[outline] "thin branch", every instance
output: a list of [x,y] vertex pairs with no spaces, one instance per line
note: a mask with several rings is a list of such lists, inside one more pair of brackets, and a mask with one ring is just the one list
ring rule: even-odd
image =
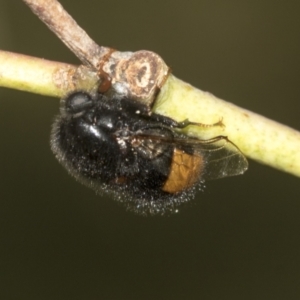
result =
[[[171,75],[166,82],[158,97],[154,108],[155,112],[181,121],[187,118],[192,121],[211,124],[223,118],[224,128],[216,127],[205,129],[191,125],[185,133],[195,135],[202,139],[210,138],[221,134],[229,137],[234,143],[238,145],[245,155],[263,163],[300,177],[300,133],[295,130],[219,99],[210,93],[201,91],[178,79]],[[87,68],[49,61],[8,52],[0,51],[0,85],[3,86],[46,95],[60,97],[72,90],[80,89],[91,90],[97,80],[96,75]]]
[[99,66],[99,62],[109,53],[111,49],[106,47],[102,47],[95,43],[87,34],[65,10],[58,1],[48,0],[23,0],[38,17],[48,26],[50,30],[54,32],[58,37],[83,63],[92,67],[97,70]]
[[0,50],[0,86],[2,86],[39,94],[57,97],[61,97],[73,90],[80,89],[91,90],[99,80],[96,73],[92,72],[90,69],[83,66],[76,66],[68,64],[41,59],[20,54],[13,53]]

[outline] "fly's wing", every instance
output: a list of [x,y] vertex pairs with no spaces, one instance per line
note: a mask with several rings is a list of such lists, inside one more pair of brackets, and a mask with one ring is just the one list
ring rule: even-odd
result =
[[135,138],[142,140],[152,140],[154,143],[171,144],[184,151],[191,154],[200,156],[204,162],[205,171],[202,178],[206,180],[215,179],[243,174],[248,169],[248,163],[246,158],[236,146],[224,136],[220,136],[206,140],[202,140],[195,138],[186,137],[186,138],[177,137],[173,138],[153,135],[136,135]]
[[206,141],[208,143],[201,143],[201,145],[194,147],[196,154],[198,150],[205,158],[205,172],[202,178],[207,180],[239,175],[244,173],[248,168],[248,163],[246,158],[241,152],[236,145],[235,145],[225,137],[220,136],[216,138]]

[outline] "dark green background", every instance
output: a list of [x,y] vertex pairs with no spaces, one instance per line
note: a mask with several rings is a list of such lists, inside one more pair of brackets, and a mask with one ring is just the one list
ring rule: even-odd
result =
[[[125,211],[123,207],[112,200],[97,196],[90,190],[74,181],[56,161],[49,148],[49,135],[51,123],[58,110],[58,99],[0,88],[0,299],[252,299],[300,299],[300,179],[251,161],[249,171],[243,176],[208,182],[205,193],[199,193],[193,204],[182,209],[178,215],[170,217],[143,218]],[[62,4],[99,44],[132,51],[146,49],[159,53],[172,68],[176,76],[202,89],[207,90],[222,98],[300,130],[300,1],[258,1],[202,0],[180,1],[62,0]],[[77,59],[31,12],[21,1],[0,0],[0,48],[7,50],[64,62],[78,63]]]

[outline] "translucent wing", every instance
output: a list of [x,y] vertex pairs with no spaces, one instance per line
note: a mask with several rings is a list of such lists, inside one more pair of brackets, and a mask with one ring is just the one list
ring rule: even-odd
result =
[[146,139],[149,144],[150,139],[153,143],[166,144],[171,144],[191,154],[201,156],[204,162],[205,171],[202,178],[207,180],[210,179],[215,179],[243,174],[248,169],[248,161],[235,144],[234,145],[226,136],[218,136],[214,138],[206,140],[202,140],[195,138],[188,137],[184,138],[178,137],[173,138],[156,135],[135,135],[135,138],[140,140],[144,140]]

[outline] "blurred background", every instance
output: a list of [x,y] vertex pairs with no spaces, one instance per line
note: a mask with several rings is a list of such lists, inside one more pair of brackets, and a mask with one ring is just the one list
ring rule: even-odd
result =
[[[251,161],[249,171],[243,176],[208,182],[205,192],[199,193],[194,201],[181,209],[179,214],[169,217],[141,217],[126,211],[123,206],[105,197],[100,197],[71,178],[55,159],[50,150],[49,137],[51,124],[58,111],[58,99],[0,88],[0,280],[0,299],[300,299],[300,179]],[[60,0],[64,7],[98,44],[116,48],[122,51],[151,50],[161,55],[177,77],[226,100],[300,130],[300,56],[300,1],[227,1],[215,0],[166,1],[116,0],[107,1],[87,0]],[[78,65],[78,60],[31,12],[22,1],[0,0],[0,49]]]

